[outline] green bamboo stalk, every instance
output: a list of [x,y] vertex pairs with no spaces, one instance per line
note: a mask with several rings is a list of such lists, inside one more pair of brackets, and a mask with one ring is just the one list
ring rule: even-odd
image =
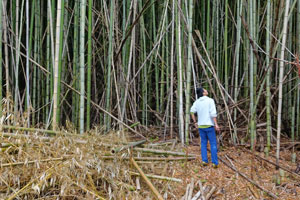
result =
[[279,83],[278,105],[277,116],[277,133],[276,152],[276,164],[279,164],[280,142],[281,126],[282,102],[282,93],[284,66],[284,61],[283,63],[285,52],[285,47],[287,35],[288,16],[289,10],[289,5],[290,1],[288,0],[286,0],[285,8],[285,12],[283,24],[283,33],[281,50],[280,61]]
[[189,127],[190,121],[190,111],[191,85],[191,70],[193,61],[192,52],[192,29],[193,19],[192,21],[193,13],[193,0],[189,0],[189,4],[188,21],[188,58],[186,75],[187,79],[186,84],[186,102],[185,121],[185,141],[187,145],[189,142],[189,135],[190,125]]
[[[224,67],[225,85],[225,89],[228,93],[229,91],[229,80],[228,74],[229,76],[228,54],[228,17],[229,19],[228,12],[228,0],[225,0],[225,17],[224,37],[224,62],[225,60]],[[226,96],[226,101],[228,98],[226,94]]]
[[[39,64],[39,34],[40,24],[39,20],[40,16],[39,17],[40,2],[41,1],[37,0],[34,12],[35,17],[34,34],[34,50],[33,48],[34,57],[33,55],[34,60],[38,62]],[[33,71],[32,90],[32,109],[35,111],[38,105],[37,104],[37,95],[38,89],[36,88],[40,86],[37,85],[37,67],[34,66]],[[31,115],[32,119],[32,124],[36,124],[36,117],[35,112],[34,112]]]
[[[267,69],[266,86],[266,106],[267,126],[267,146],[265,152],[268,157],[270,149],[271,141],[271,135],[272,131],[271,126],[271,93],[270,89],[271,81],[271,70],[269,66],[270,60],[270,34],[268,33],[266,33],[266,65]],[[271,30],[271,0],[268,0],[267,3],[267,19],[266,28],[267,30]]]
[[[4,57],[5,69],[6,87],[6,98],[9,99],[11,98],[10,86],[9,81],[9,61],[8,54],[9,56],[8,49],[8,42],[7,35],[8,37],[7,28],[7,24],[8,18],[6,14],[5,13],[7,0],[3,0],[2,3],[2,11],[1,9],[3,19],[2,20],[3,39],[4,45],[4,52],[5,56]],[[6,107],[8,111],[10,107],[10,102],[8,101]],[[10,124],[10,120],[7,120],[7,123]]]
[[20,42],[22,34],[23,16],[24,1],[22,1],[21,8],[21,15],[19,12],[20,8],[19,7],[19,0],[16,0],[16,7],[15,5],[16,11],[16,19],[15,17],[16,22],[15,26],[16,30],[15,43],[16,48],[15,61],[15,73],[14,71],[15,77],[15,85],[14,108],[14,112],[15,116],[17,116],[19,111],[19,100],[20,95],[19,86],[19,70],[20,52],[20,48],[21,42]]
[[61,11],[60,23],[61,29],[60,27],[59,41],[60,39],[59,46],[59,50],[58,67],[58,77],[57,98],[58,98],[57,102],[58,102],[56,118],[57,118],[57,122],[61,121],[60,120],[61,110],[61,104],[60,97],[62,88],[61,83],[62,73],[62,69],[64,65],[63,64],[63,52],[64,40],[63,42],[64,34],[64,28],[65,6],[65,0],[62,0]]
[[[111,108],[111,102],[110,104],[111,96],[111,71],[113,55],[113,48],[114,28],[113,30],[114,24],[114,12],[115,0],[112,0],[110,3],[110,14],[109,33],[109,40],[108,59],[107,72],[106,91],[106,105],[105,107],[108,112],[110,112]],[[111,117],[107,115],[105,115],[104,118],[104,122],[106,127],[106,131],[110,130],[111,124]]]
[[[74,37],[73,46],[73,88],[78,89],[77,84],[78,86],[78,62],[79,64],[78,57],[78,41],[79,33],[78,35],[79,27],[79,10],[78,1],[80,0],[75,0],[74,7],[74,34],[73,39]],[[72,111],[73,109],[72,116],[72,122],[77,128],[78,122],[78,100],[78,96],[76,92],[74,90],[72,93]]]
[[[238,78],[239,72],[239,65],[240,59],[239,61],[240,49],[241,31],[241,19],[243,7],[243,0],[239,0],[241,1],[237,1],[237,30],[236,43],[237,41],[235,52],[235,84],[234,97],[234,101],[237,102],[238,98],[238,84],[239,82]],[[235,123],[234,130],[234,144],[236,144],[237,134],[237,126],[236,122],[237,118],[237,110],[235,107],[234,112],[234,119]]]
[[[47,3],[47,21],[46,34],[47,32],[46,41],[46,69],[49,71],[51,71],[53,64],[51,61],[51,52],[50,47],[51,49],[50,42],[51,38],[50,33],[50,15],[51,9],[49,5],[49,3]],[[45,114],[44,119],[45,119],[44,123],[47,124],[47,118],[50,112],[50,91],[51,84],[50,81],[50,74],[46,74],[46,90],[45,105],[47,105]],[[29,63],[29,60],[28,61]]]
[[[142,98],[142,106],[141,104],[142,112],[142,124],[145,125],[148,123],[147,116],[147,101],[148,97],[147,92],[147,84],[148,80],[147,75],[147,67],[145,67],[142,69],[141,78],[142,82],[141,86]],[[140,21],[141,19],[140,31],[141,35],[140,40],[141,49],[142,49],[140,54],[141,60],[145,60],[146,58],[146,45],[145,26],[144,17],[142,14]],[[139,10],[141,13],[142,9],[142,1],[138,1]],[[123,23],[125,23],[124,21]]]
[[80,3],[80,39],[79,52],[80,56],[79,60],[80,74],[80,114],[79,118],[80,118],[79,128],[80,134],[83,134],[84,130],[84,107],[85,87],[85,61],[84,57],[85,47],[85,27],[86,7],[86,0],[81,0]]
[[[3,83],[2,76],[2,36],[3,32],[2,23],[2,12],[3,8],[2,7],[3,3],[4,2],[0,1],[0,85],[2,86],[2,81]],[[2,101],[0,103],[0,115],[2,118],[3,106]],[[2,87],[1,86],[0,88],[0,99],[1,101],[3,97]]]
[[88,9],[88,46],[87,69],[87,103],[86,122],[86,129],[87,131],[90,129],[90,125],[91,101],[91,74],[92,56],[92,12],[93,0],[89,0]]
[[64,9],[64,8],[63,4],[64,0],[58,0],[57,2],[57,6],[56,29],[55,48],[55,54],[54,73],[54,84],[53,89],[54,87],[53,96],[53,122],[52,127],[53,125],[53,130],[56,130],[58,125],[57,126],[58,121],[57,116],[58,114],[59,98],[58,88],[60,85],[59,81],[58,83],[59,77],[59,59],[60,55],[59,54],[60,46],[62,46],[62,44],[60,44],[61,40],[60,41],[61,36],[60,36],[62,32],[59,30],[62,29],[61,24],[61,19],[63,15],[62,9]]
[[[254,149],[254,147],[256,140],[255,120],[254,117],[254,105],[255,99],[254,95],[255,91],[254,84],[254,75],[255,77],[254,70],[254,63],[253,48],[250,44],[249,60],[250,70],[249,69],[250,77],[250,114],[251,112],[250,119],[250,126],[251,144],[251,148]],[[253,11],[253,3],[252,1],[248,1],[249,11],[249,19],[250,27],[249,25],[250,33],[250,37],[253,38],[254,32],[254,28]]]
[[[177,58],[178,82],[178,110],[179,122],[178,120],[179,128],[179,137],[182,144],[184,144],[184,120],[183,115],[184,117],[183,106],[183,80],[182,53],[181,26],[181,20],[180,13],[178,10],[178,6],[175,6],[176,20],[176,42],[177,54]],[[181,0],[178,0],[178,5],[182,4],[181,3]]]
[[172,139],[173,137],[173,111],[174,113],[173,105],[174,105],[173,101],[174,95],[173,96],[174,80],[174,47],[175,23],[175,16],[174,12],[175,8],[175,0],[173,0],[172,5],[172,24],[171,39],[171,43],[170,68],[170,74],[171,78],[170,83],[170,119],[170,134]]
[[[296,119],[296,140],[299,140],[300,130],[300,113],[298,112]],[[296,44],[297,46],[296,50],[299,57],[300,51],[300,26],[297,26],[296,31],[297,38],[296,41],[297,41]],[[299,76],[298,83],[297,96],[296,107],[299,112],[300,108],[300,78]],[[298,0],[297,3],[297,16],[296,21],[298,25],[300,22],[300,0]]]

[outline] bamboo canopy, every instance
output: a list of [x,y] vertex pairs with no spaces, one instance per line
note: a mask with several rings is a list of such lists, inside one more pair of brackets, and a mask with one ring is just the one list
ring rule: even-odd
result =
[[[188,143],[191,136],[189,109],[196,97],[195,89],[200,86],[206,88],[217,103],[218,117],[223,129],[234,144],[250,140],[253,149],[261,136],[255,124],[266,123],[267,134],[263,136],[267,142],[267,151],[270,147],[272,128],[276,128],[278,143],[282,132],[295,140],[299,140],[300,114],[299,55],[300,47],[300,13],[300,1],[259,1],[240,0],[212,1],[168,0],[161,3],[153,0],[137,1],[122,1],[118,0],[106,1],[81,0],[69,1],[64,0],[52,1],[2,0],[0,10],[0,75],[2,86],[0,90],[0,113],[3,118],[1,123],[18,127],[34,127],[57,130],[70,125],[81,134],[95,126],[102,127],[108,132],[113,129],[122,129],[137,123],[135,131],[149,132],[149,126],[162,127],[164,136],[179,137],[182,144]],[[237,131],[240,127],[248,129],[244,134]]]

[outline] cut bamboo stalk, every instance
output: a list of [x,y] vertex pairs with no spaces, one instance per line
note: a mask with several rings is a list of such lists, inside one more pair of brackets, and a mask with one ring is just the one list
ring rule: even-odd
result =
[[216,186],[213,186],[209,193],[206,195],[206,200],[209,200],[215,191],[216,190]]
[[184,156],[198,156],[194,154],[193,155],[191,154],[187,154],[183,152],[166,151],[162,150],[150,149],[144,148],[134,148],[133,150],[142,152],[147,153],[161,154],[165,155],[169,155]]
[[39,129],[31,128],[21,127],[13,126],[5,125],[1,125],[1,127],[5,129],[18,130],[22,131],[37,132],[45,133],[47,134],[54,135],[63,134],[72,135],[74,134],[65,133],[58,131],[49,130]]
[[151,190],[155,195],[156,198],[160,200],[163,200],[163,198],[156,188],[153,185],[147,177],[142,170],[138,165],[132,157],[131,160],[132,163],[136,168],[139,172],[141,176],[144,180]]
[[14,166],[21,165],[30,164],[34,164],[38,162],[45,162],[58,161],[62,161],[66,158],[50,158],[52,159],[39,160],[31,161],[23,162],[9,163],[1,164],[0,167],[1,168],[9,167]]
[[133,147],[143,144],[147,141],[146,140],[142,140],[140,141],[134,142],[130,144],[126,145],[122,147],[112,149],[111,152],[112,153],[114,154],[130,148]]
[[[29,135],[20,134],[10,133],[0,133],[0,136],[4,137],[8,137],[15,138],[20,139],[18,138],[28,139],[34,137],[32,138],[36,138],[42,141],[50,141],[56,138],[52,137],[47,137],[43,136]],[[80,144],[87,144],[87,141],[85,140],[77,139],[79,140],[75,139],[74,142]],[[104,146],[111,147],[111,145],[107,144],[99,144],[100,146]]]
[[[154,179],[157,179],[169,181],[179,182],[182,183],[182,180],[180,179],[170,177],[162,176],[157,175],[145,174],[146,177]],[[131,175],[140,176],[140,174],[135,172],[129,172]]]

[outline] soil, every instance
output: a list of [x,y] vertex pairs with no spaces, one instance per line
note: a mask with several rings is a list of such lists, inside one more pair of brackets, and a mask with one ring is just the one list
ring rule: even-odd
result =
[[[194,179],[194,183],[201,181],[202,185],[211,187],[215,186],[216,190],[210,199],[235,199],[239,200],[254,199],[274,199],[246,180],[238,174],[221,162],[220,163],[217,169],[213,168],[211,163],[207,166],[201,166],[201,160],[200,159],[182,163],[175,163],[174,168],[176,168],[176,178],[180,178],[184,180],[184,184],[177,184],[176,194],[176,198],[180,199],[185,195],[188,184]],[[221,147],[221,151],[217,154],[221,157],[224,158],[228,157],[237,170],[244,174],[266,190],[273,193],[275,195],[280,199],[289,200],[300,200],[300,175],[298,177],[287,172],[281,172],[281,184],[276,186],[276,175],[279,174],[275,166],[259,159],[257,159],[252,155],[242,150],[245,147],[231,147],[227,148]],[[295,172],[297,165],[291,162],[291,151],[282,151],[281,154],[280,166],[283,166]],[[200,147],[196,144],[200,141],[196,140],[194,144],[187,147],[188,152],[191,153],[200,155]],[[275,152],[271,152],[269,157],[267,159],[275,163]],[[195,195],[199,190],[199,186],[195,184],[193,195]],[[265,157],[263,152],[257,154],[262,157]],[[299,158],[299,151],[297,156]],[[231,162],[227,160],[229,164]],[[208,155],[210,158],[210,153]]]

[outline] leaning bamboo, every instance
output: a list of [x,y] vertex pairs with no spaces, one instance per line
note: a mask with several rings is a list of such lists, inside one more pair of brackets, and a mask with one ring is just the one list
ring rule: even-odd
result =
[[155,195],[156,198],[160,200],[163,200],[164,199],[158,191],[153,185],[147,177],[142,170],[138,165],[132,157],[131,160],[132,163],[136,168],[139,172],[142,177],[151,190]]

